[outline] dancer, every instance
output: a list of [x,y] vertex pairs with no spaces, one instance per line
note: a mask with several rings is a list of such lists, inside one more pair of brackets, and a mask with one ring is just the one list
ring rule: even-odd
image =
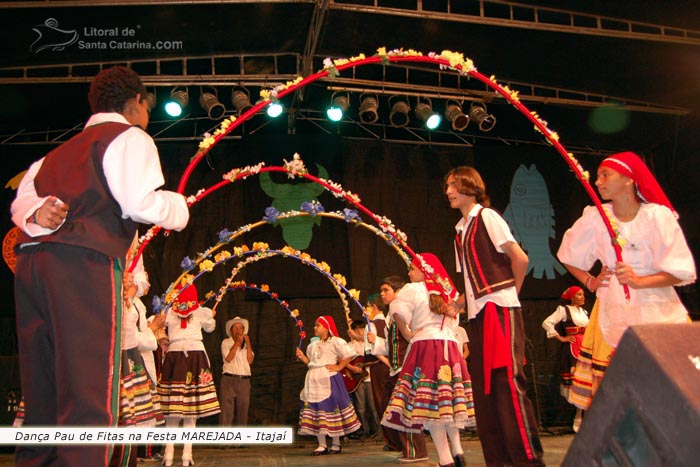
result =
[[455,242],[458,271],[464,274],[465,294],[458,299],[458,306],[466,306],[469,321],[468,330],[470,353],[470,367],[478,433],[487,465],[543,466],[542,449],[532,405],[526,394],[527,382],[523,367],[525,358],[525,334],[518,293],[523,283],[528,262],[527,256],[515,240],[505,220],[494,210],[489,208],[489,200],[483,180],[475,168],[463,166],[450,170],[445,179],[445,192],[451,207],[460,211],[462,217],[456,226],[457,233]]
[[[118,345],[122,324],[122,281],[125,257],[139,222],[156,224],[166,229],[181,230],[187,225],[189,214],[184,195],[156,189],[165,184],[155,144],[145,131],[149,118],[145,87],[136,73],[124,67],[112,67],[102,71],[92,80],[88,97],[93,114],[83,131],[32,165],[22,180],[12,207],[13,221],[23,232],[18,241],[15,283],[15,295],[22,394],[26,404],[25,426],[115,426],[118,420],[119,380],[112,370],[121,367],[121,353]],[[111,456],[111,446],[86,444],[46,445],[18,445],[16,452],[16,465],[85,465],[105,467]]]
[[[194,284],[182,284],[174,290],[182,289],[165,318],[169,339],[169,345],[161,371],[158,387],[158,392],[161,398],[161,405],[166,421],[166,428],[178,427],[181,421],[184,428],[195,428],[197,418],[218,414],[220,410],[209,362],[202,340],[202,331],[211,332],[215,329],[216,322],[211,309],[199,306],[197,290]],[[194,465],[191,443],[184,443],[182,455],[182,466]],[[172,466],[174,451],[174,444],[170,443],[165,446],[163,461],[164,466]]]
[[[603,207],[618,232],[618,242],[622,248],[622,261],[618,262],[610,238],[599,212],[592,206],[584,208],[583,214],[565,234],[557,256],[575,278],[596,294],[597,300],[593,308],[589,325],[585,332],[569,398],[570,402],[582,409],[587,410],[598,388],[623,333],[631,325],[655,323],[683,323],[689,320],[687,311],[672,287],[693,283],[696,279],[695,264],[670,202],[654,177],[639,156],[631,152],[623,152],[606,158],[599,166],[595,184],[603,200],[610,201]],[[588,272],[597,260],[603,264],[599,275],[593,276]],[[623,284],[628,286],[630,299],[626,299]]]
[[[308,366],[304,387],[300,394],[303,405],[299,417],[299,435],[317,436],[318,446],[311,454],[315,456],[341,453],[340,437],[357,431],[361,426],[342,378],[340,372],[356,354],[343,338],[339,337],[335,322],[331,316],[321,316],[315,321],[314,335],[320,339],[309,344],[305,354],[300,348],[295,349],[297,358]],[[331,449],[327,447],[326,435],[331,438]]]
[[431,273],[428,277],[421,271],[418,261],[414,259],[409,272],[411,283],[404,286],[390,306],[390,316],[397,322],[397,326],[404,336],[410,338],[410,344],[388,407],[383,417],[382,424],[402,431],[419,432],[425,428],[429,430],[436,447],[441,467],[466,465],[459,437],[459,429],[473,424],[474,411],[472,399],[470,379],[462,353],[452,329],[457,313],[455,309],[448,306],[443,294],[453,301],[456,297],[457,292],[443,265],[435,255],[423,252],[420,257]]
[[[568,301],[570,305],[558,306],[554,312],[543,321],[542,326],[546,332],[547,338],[555,338],[562,343],[561,368],[560,372],[561,380],[561,395],[568,400],[573,378],[573,374],[579,355],[584,332],[589,320],[588,313],[583,307],[585,300],[584,290],[577,286],[573,286],[566,289],[561,296],[562,300]],[[578,432],[582,418],[582,409],[577,408],[573,424],[573,432]]]
[[[381,359],[387,359],[389,372],[385,382],[381,396],[381,406],[378,413],[384,414],[388,406],[404,362],[409,343],[410,337],[399,331],[399,326],[394,314],[389,313],[385,321],[385,327],[382,332],[384,339],[379,335],[368,334],[368,341],[373,344],[372,353]],[[385,425],[381,428],[387,440],[386,450],[394,450],[393,446],[397,446],[401,453],[397,460],[402,463],[411,463],[429,460],[425,436],[422,432],[412,432],[400,431]],[[384,279],[380,285],[380,296],[385,306],[390,306],[405,283],[399,276],[393,275]],[[406,326],[405,322],[401,321],[402,326]],[[377,332],[382,328],[378,327]]]

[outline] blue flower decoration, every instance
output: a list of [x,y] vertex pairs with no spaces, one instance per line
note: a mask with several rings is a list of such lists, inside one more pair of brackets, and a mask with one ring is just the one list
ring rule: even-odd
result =
[[188,271],[194,268],[195,264],[193,260],[192,260],[188,256],[184,257],[180,264],[181,269],[183,269],[183,271]]
[[219,232],[218,235],[219,242],[222,243],[229,241],[229,240],[231,236],[231,232],[227,229],[225,228]]
[[361,222],[361,219],[356,210],[345,208],[344,210],[343,208],[343,213],[345,221],[349,223],[349,222],[356,221]]
[[300,209],[303,212],[308,212],[311,216],[315,216],[319,213],[325,211],[324,208],[318,201],[315,200],[310,202],[306,201],[301,204]]
[[275,208],[271,206],[265,209],[265,215],[262,219],[269,223],[273,224],[278,221],[279,211]]
[[153,296],[152,303],[152,308],[153,312],[157,314],[161,311],[163,306],[163,302],[160,296]]
[[414,370],[412,377],[412,387],[414,390],[418,387],[418,383],[420,379],[421,375],[421,368],[417,366]]

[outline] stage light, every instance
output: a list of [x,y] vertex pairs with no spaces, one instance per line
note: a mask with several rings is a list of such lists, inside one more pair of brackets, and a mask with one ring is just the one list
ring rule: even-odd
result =
[[429,98],[424,98],[424,100],[417,103],[415,110],[415,112],[419,119],[423,121],[426,127],[431,130],[437,128],[441,122],[441,118],[439,114],[433,111],[431,102]]
[[469,116],[463,113],[462,108],[460,103],[454,100],[448,100],[446,103],[446,107],[445,116],[451,124],[452,129],[456,131],[462,131],[467,128],[470,120]]
[[349,95],[339,95],[336,91],[331,97],[331,106],[327,110],[327,115],[330,120],[334,122],[338,122],[342,120],[344,114],[349,107]]
[[240,86],[233,89],[232,96],[232,103],[236,111],[239,116],[253,107],[250,100],[250,94],[248,90],[244,87]]
[[271,102],[268,106],[266,112],[269,117],[274,118],[278,117],[279,116],[283,113],[284,109],[283,105],[277,101],[273,102]]
[[361,122],[368,124],[376,122],[379,118],[378,111],[378,100],[376,94],[371,94],[367,95],[363,94],[360,98],[359,117]]
[[215,120],[221,119],[224,115],[226,110],[224,105],[218,100],[217,92],[215,88],[207,88],[205,91],[203,88],[200,94],[199,103],[202,108],[207,114],[210,119]]
[[187,88],[179,87],[174,87],[170,94],[170,100],[166,102],[165,107],[164,107],[167,114],[173,117],[179,117],[182,113],[183,109],[187,106],[189,101],[188,92]]
[[481,131],[486,132],[492,130],[496,123],[496,118],[492,114],[488,114],[486,109],[486,105],[480,101],[476,101],[472,103],[469,113],[470,119],[477,123],[478,126]]
[[391,96],[388,101],[389,101],[390,110],[389,119],[391,126],[398,128],[407,126],[410,120],[408,113],[409,113],[410,109],[407,98],[404,96]]

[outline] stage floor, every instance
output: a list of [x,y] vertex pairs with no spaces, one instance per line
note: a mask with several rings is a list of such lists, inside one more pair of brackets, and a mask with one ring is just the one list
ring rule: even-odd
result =
[[[349,467],[373,467],[385,465],[404,465],[397,462],[398,453],[382,451],[383,443],[379,440],[345,440],[342,454],[314,457],[309,454],[316,446],[314,439],[307,437],[298,437],[292,445],[250,445],[245,447],[224,449],[208,446],[194,446],[194,460],[197,467],[230,466],[235,461],[237,465],[264,467],[307,467],[318,466]],[[544,460],[548,466],[560,466],[573,439],[573,433],[553,436],[545,434],[541,438],[544,451]],[[462,438],[462,444],[469,467],[479,467],[485,465],[478,439],[466,434]],[[437,465],[437,455],[431,441],[428,436],[428,448],[431,461],[409,464],[418,467],[432,467]],[[13,465],[13,455],[5,452],[0,455],[0,467],[9,467]],[[138,467],[156,467],[162,464],[158,461],[139,460]],[[174,466],[180,465],[181,448],[178,446],[175,453]]]

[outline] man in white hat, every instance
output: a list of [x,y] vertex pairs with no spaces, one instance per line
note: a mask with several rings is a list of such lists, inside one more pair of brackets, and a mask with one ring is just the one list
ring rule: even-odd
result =
[[223,374],[221,379],[219,400],[221,408],[220,421],[220,426],[228,426],[232,425],[243,426],[247,424],[251,387],[251,371],[250,366],[254,360],[254,355],[248,334],[249,325],[248,320],[238,317],[226,321],[226,332],[228,337],[222,341],[221,352],[223,359]]

